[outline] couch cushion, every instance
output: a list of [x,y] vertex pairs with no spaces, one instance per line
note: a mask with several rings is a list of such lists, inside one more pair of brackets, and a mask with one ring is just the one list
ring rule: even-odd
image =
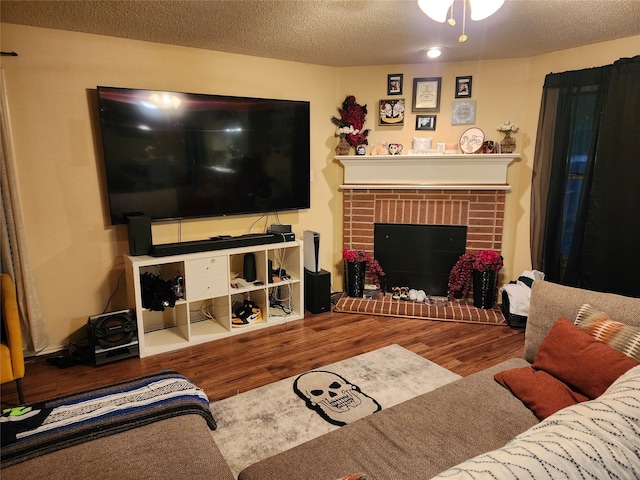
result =
[[574,478],[623,479],[640,478],[640,453],[637,448],[640,435],[640,365],[620,377],[601,397],[563,409],[515,438],[504,447],[473,458],[437,475],[433,480],[466,479],[464,480],[495,478],[503,480],[530,478],[541,480],[561,478]]
[[521,368],[497,373],[494,379],[507,388],[518,398],[533,411],[537,418],[543,419],[563,408],[584,401],[598,397],[623,373],[637,365],[636,361],[602,343],[564,318],[559,318],[541,344],[534,362],[531,368]]
[[492,379],[497,371],[529,365],[523,359],[513,359],[491,368],[443,386],[435,390],[347,425],[339,429],[250,466],[241,472],[238,478],[242,480],[333,479],[356,472],[362,472],[370,479],[395,479],[428,478],[472,456],[501,446],[518,434],[537,423],[536,417],[516,398]]
[[548,373],[528,367],[524,367],[500,372],[495,375],[496,381],[509,390],[527,406],[541,421],[561,409],[590,399],[572,390],[564,383]]
[[628,356],[629,356],[640,362],[640,327],[635,327],[613,320],[606,313],[599,310],[590,304],[584,304],[580,309],[574,323],[594,337]]
[[1,480],[55,480],[88,479],[114,480],[133,479],[158,480],[164,479],[217,480],[235,480],[232,473],[214,441],[205,419],[198,415],[184,415],[170,418],[110,436],[94,439],[2,469]]
[[567,385],[573,390],[593,399],[599,396],[618,378],[628,370],[636,366],[638,362],[597,340],[564,318],[559,318],[541,344],[532,368],[544,371],[552,375]]
[[617,321],[630,325],[640,326],[640,299],[564,286],[546,281],[535,281],[532,286],[530,312],[525,333],[525,342],[524,357],[528,362],[533,362],[540,344],[557,319],[561,316],[568,319],[574,319],[583,304],[588,303],[607,313]]

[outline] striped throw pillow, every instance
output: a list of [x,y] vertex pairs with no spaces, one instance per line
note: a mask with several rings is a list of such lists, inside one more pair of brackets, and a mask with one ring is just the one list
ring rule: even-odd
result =
[[606,313],[600,311],[590,304],[583,304],[578,313],[574,323],[579,327],[590,334],[597,339],[605,343],[611,347],[640,362],[640,327],[636,327],[612,320]]

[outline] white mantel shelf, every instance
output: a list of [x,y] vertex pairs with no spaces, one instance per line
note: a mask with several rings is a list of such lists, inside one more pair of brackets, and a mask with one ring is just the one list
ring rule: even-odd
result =
[[384,155],[376,156],[368,155],[338,156],[334,158],[344,166],[344,182],[340,189],[438,189],[442,190],[461,189],[484,190],[510,190],[510,186],[507,182],[507,167],[519,156],[518,152],[508,154],[450,154],[408,155]]

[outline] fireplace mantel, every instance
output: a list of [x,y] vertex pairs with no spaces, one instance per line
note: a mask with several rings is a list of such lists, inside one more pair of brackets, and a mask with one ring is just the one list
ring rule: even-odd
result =
[[431,189],[446,190],[461,189],[484,190],[511,190],[507,180],[507,167],[519,156],[518,152],[509,154],[472,154],[384,155],[376,156],[368,155],[338,156],[334,158],[344,166],[344,182],[341,186],[342,190],[365,189]]

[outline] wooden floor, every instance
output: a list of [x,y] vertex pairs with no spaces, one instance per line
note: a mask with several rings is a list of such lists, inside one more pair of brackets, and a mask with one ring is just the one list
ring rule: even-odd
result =
[[[240,393],[316,368],[395,343],[408,349],[460,375],[465,376],[509,358],[522,356],[524,341],[524,330],[503,326],[468,324],[441,321],[419,320],[334,312],[312,315],[307,312],[306,318],[286,324],[245,333],[205,344],[151,357],[125,359],[100,366],[78,365],[64,369],[48,364],[44,356],[27,359],[26,374],[23,383],[25,401],[29,403],[110,383],[165,369],[173,369],[186,376],[205,391],[212,402]],[[1,386],[1,403],[3,408],[19,404],[14,381]]]

